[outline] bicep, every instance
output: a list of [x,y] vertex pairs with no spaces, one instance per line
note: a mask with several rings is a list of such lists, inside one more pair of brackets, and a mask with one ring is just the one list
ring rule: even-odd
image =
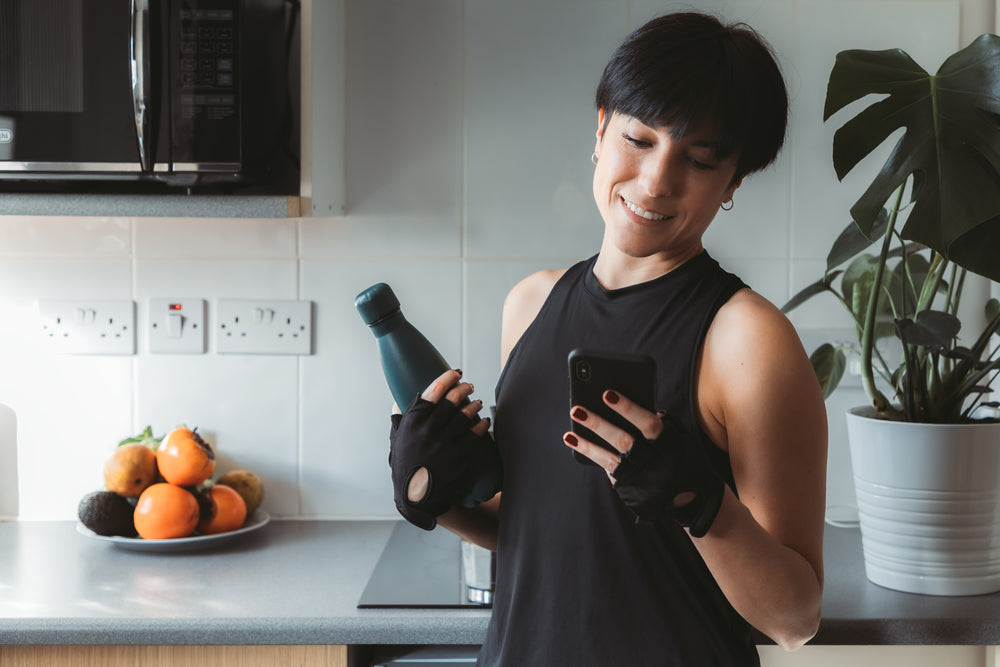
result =
[[730,458],[741,502],[749,509],[758,523],[776,540],[802,554],[821,575],[827,451],[826,411],[818,383],[796,333],[784,317],[774,312],[749,309],[755,319],[740,326],[742,341],[731,342],[718,369],[724,371],[721,395]]

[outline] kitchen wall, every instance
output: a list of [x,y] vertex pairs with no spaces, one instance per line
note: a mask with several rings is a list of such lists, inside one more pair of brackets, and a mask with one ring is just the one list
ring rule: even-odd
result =
[[[606,58],[628,31],[656,14],[692,4],[646,0],[467,0],[346,0],[347,65],[346,212],[343,216],[286,220],[0,217],[0,402],[17,414],[16,450],[8,429],[0,431],[0,481],[10,490],[12,465],[17,467],[18,494],[0,493],[0,515],[28,520],[72,519],[80,496],[102,485],[101,466],[119,440],[151,424],[159,435],[181,423],[194,426],[218,447],[222,468],[245,467],[258,471],[268,488],[265,508],[278,517],[394,518],[386,461],[389,397],[378,369],[374,343],[353,309],[353,296],[375,281],[393,285],[407,314],[476,385],[476,394],[490,403],[498,371],[500,314],[504,295],[520,278],[539,268],[565,266],[597,251],[602,231],[590,188],[596,118],[591,95]],[[831,170],[830,147],[835,123],[821,122],[825,83],[837,50],[902,47],[928,70],[977,34],[993,30],[993,0],[713,0],[696,6],[751,23],[773,43],[788,79],[793,104],[789,140],[776,166],[746,182],[736,195],[734,211],[720,213],[705,240],[712,254],[778,305],[821,273],[828,244],[848,222],[847,211],[868,176],[852,174],[840,185]],[[315,353],[304,357],[218,355],[212,336],[203,355],[150,355],[142,324],[149,297],[206,298],[210,328],[219,297],[305,299],[315,302]],[[43,344],[36,313],[38,298],[135,299],[140,326],[135,356],[53,355]],[[854,503],[842,411],[865,400],[856,381],[831,399],[830,505],[849,506]],[[848,324],[831,300],[802,307],[792,317],[809,349]]]

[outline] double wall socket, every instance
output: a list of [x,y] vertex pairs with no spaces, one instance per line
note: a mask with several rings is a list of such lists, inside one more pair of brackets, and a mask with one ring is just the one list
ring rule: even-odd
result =
[[66,354],[129,355],[135,354],[135,306],[132,300],[40,300],[38,305],[43,337],[54,352]]
[[220,354],[275,354],[310,355],[312,346],[312,302],[290,300],[219,299],[217,305],[215,332],[216,336],[216,351]]

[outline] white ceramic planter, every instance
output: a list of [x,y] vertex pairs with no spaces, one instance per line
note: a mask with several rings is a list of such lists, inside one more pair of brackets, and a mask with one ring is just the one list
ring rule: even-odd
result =
[[861,528],[866,574],[871,582],[894,590],[931,595],[974,595],[1000,591],[1000,424],[940,425],[903,423],[870,418],[871,408],[857,408],[848,412],[848,431]]

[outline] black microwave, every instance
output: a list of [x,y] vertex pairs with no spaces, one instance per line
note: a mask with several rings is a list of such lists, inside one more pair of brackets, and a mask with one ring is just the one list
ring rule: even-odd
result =
[[127,182],[189,188],[229,183],[285,182],[278,187],[297,185],[298,78],[296,53],[298,2],[291,0],[0,0],[0,181],[8,191],[11,183],[82,182]]

